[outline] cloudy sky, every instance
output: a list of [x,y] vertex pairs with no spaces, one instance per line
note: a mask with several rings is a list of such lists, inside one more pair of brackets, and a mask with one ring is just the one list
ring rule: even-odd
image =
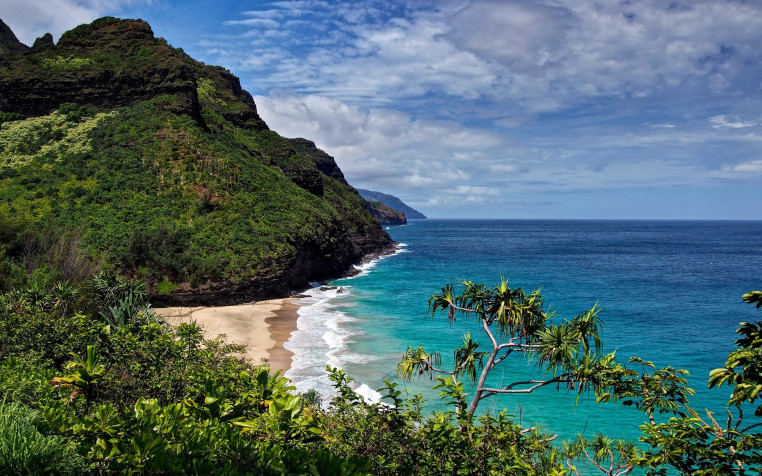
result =
[[762,219],[762,2],[733,0],[425,0],[394,1],[122,0],[0,0],[0,16],[27,45],[49,30],[57,39],[63,31],[106,14],[148,20],[156,33],[203,62],[225,66],[241,78],[243,86],[254,95],[260,113],[271,128],[288,137],[306,137],[334,156],[352,185],[392,193],[432,217],[557,218]]

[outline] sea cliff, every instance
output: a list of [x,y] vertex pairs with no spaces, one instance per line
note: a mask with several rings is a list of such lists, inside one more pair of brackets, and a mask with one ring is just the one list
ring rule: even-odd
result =
[[155,35],[144,21],[103,18],[64,33],[56,45],[49,34],[39,38],[31,48],[21,45],[4,23],[0,29],[0,222],[2,236],[0,289],[11,287],[31,271],[50,278],[80,281],[103,269],[149,281],[159,304],[226,304],[287,295],[312,281],[341,276],[366,257],[390,250],[392,241],[366,209],[365,202],[346,181],[334,160],[306,139],[288,140],[271,130],[259,116],[252,96],[241,88],[239,79],[222,67],[204,65]]

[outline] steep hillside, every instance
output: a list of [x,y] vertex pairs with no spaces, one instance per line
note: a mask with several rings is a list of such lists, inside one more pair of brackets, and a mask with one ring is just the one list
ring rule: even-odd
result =
[[342,172],[336,163],[333,157],[329,155],[325,152],[317,148],[314,142],[301,138],[295,138],[293,139],[288,139],[289,142],[299,154],[309,158],[313,161],[321,172],[330,177],[345,185],[349,185],[346,180]]
[[393,209],[404,213],[405,216],[409,219],[426,219],[427,217],[423,214],[409,206],[396,197],[395,196],[379,192],[362,189],[356,189],[362,197],[369,201],[378,201]]
[[20,42],[16,37],[12,30],[0,19],[0,55],[22,52],[28,49],[28,47]]
[[326,174],[331,165],[323,156],[314,158],[274,132],[259,118],[252,96],[241,88],[239,80],[223,68],[203,65],[156,37],[144,21],[104,18],[65,33],[56,45],[47,34],[30,49],[0,50],[0,288],[18,284],[29,272],[43,277],[81,280],[99,269],[110,269],[154,283],[161,302],[220,303],[283,295],[312,281],[340,275],[367,255],[384,251],[392,242],[366,210],[364,201],[343,179],[340,170]]
[[407,222],[405,214],[390,207],[379,201],[368,201],[369,211],[378,221],[382,226],[393,226],[406,225]]

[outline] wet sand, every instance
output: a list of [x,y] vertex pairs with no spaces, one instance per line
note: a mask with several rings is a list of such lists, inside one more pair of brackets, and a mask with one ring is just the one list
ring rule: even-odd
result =
[[285,372],[290,366],[292,353],[282,347],[296,327],[298,304],[298,298],[284,298],[233,306],[209,307],[176,307],[154,309],[157,313],[165,317],[170,324],[175,325],[194,320],[204,327],[206,338],[215,338],[222,335],[227,341],[246,345],[247,349],[243,356],[256,364],[268,361],[272,370]]

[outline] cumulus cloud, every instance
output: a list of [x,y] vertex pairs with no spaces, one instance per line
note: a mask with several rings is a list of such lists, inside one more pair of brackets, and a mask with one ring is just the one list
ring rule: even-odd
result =
[[307,137],[316,140],[317,145],[336,157],[337,161],[349,179],[361,187],[390,186],[399,188],[456,187],[471,179],[473,174],[480,174],[487,166],[488,160],[506,145],[504,139],[493,132],[466,127],[454,122],[417,120],[402,111],[385,109],[363,109],[332,98],[317,95],[297,96],[287,91],[274,91],[271,95],[254,97],[260,114],[270,127],[288,137]]

